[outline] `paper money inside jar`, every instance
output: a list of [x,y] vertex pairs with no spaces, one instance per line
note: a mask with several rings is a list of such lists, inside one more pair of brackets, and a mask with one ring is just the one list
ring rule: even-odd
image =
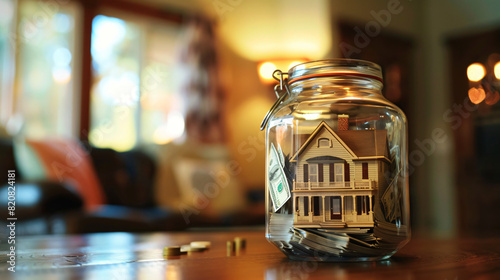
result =
[[404,113],[381,95],[383,83],[381,69],[374,63],[358,60],[335,59],[303,63],[292,68],[286,73],[278,70],[273,74],[278,83],[274,89],[278,99],[265,117],[260,129],[266,131],[266,238],[291,259],[325,261],[367,261],[387,259],[410,240],[409,215],[409,198],[407,165],[407,125]]

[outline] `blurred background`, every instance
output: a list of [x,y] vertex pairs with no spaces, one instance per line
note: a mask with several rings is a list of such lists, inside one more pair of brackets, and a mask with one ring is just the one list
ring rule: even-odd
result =
[[[20,220],[18,234],[175,230],[197,227],[264,225],[264,133],[259,131],[260,122],[275,100],[271,73],[276,67],[285,71],[291,66],[304,61],[340,57],[365,59],[381,64],[384,73],[384,95],[404,110],[409,120],[411,214],[414,234],[443,238],[461,235],[491,235],[499,232],[500,170],[495,160],[500,158],[500,14],[500,3],[494,0],[470,1],[465,0],[421,1],[392,0],[356,1],[324,0],[303,1],[225,0],[0,0],[0,169],[7,184],[7,170],[16,170],[16,215]],[[0,191],[7,206],[8,188],[6,184]]]

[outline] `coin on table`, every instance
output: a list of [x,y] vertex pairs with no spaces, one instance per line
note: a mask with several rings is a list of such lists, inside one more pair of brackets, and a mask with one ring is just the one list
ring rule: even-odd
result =
[[198,247],[194,247],[188,244],[186,245],[182,245],[181,248],[181,253],[187,253],[196,252],[200,252],[206,250],[206,248]]
[[194,241],[190,243],[190,246],[193,248],[201,248],[206,249],[210,248],[211,244],[211,242],[209,241]]
[[181,255],[181,247],[179,246],[167,246],[163,248],[163,255],[166,256],[177,256]]
[[227,256],[231,256],[234,250],[234,241],[228,241],[226,242],[227,248]]
[[246,240],[243,238],[239,237],[235,237],[234,239],[235,247],[236,250],[244,249],[246,246]]

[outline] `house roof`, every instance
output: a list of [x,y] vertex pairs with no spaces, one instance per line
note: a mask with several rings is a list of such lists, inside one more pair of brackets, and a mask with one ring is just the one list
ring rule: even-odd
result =
[[387,155],[387,130],[347,130],[345,131],[341,131],[335,132],[351,149],[358,157],[383,157]]
[[312,133],[292,158],[292,161],[297,160],[298,155],[302,153],[309,145],[312,140],[324,129],[328,130],[332,135],[334,137],[338,139],[340,144],[350,153],[354,156],[355,159],[380,158],[389,161],[388,157],[387,134],[387,130],[357,130],[335,131],[323,121]]

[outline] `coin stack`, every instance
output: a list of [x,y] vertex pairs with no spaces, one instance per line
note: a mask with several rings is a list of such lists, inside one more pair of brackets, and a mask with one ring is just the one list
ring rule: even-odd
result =
[[168,246],[163,248],[163,256],[168,257],[180,256],[181,254],[181,247],[179,246]]

